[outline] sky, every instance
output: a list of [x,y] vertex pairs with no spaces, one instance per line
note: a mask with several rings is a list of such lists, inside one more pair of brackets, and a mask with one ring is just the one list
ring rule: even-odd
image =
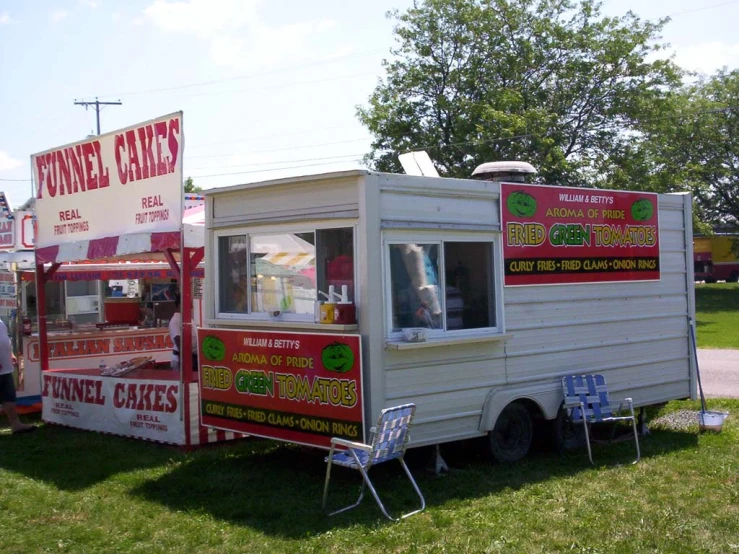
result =
[[[363,155],[370,151],[371,136],[356,118],[356,106],[365,105],[383,73],[382,63],[394,44],[393,21],[385,16],[389,9],[407,10],[413,0],[0,0],[0,187],[15,208],[31,197],[30,155],[96,134],[95,108],[76,105],[74,101],[122,102],[101,107],[100,121],[103,134],[182,109],[185,141],[182,173],[204,189],[303,174],[358,168]],[[739,0],[604,0],[603,13],[622,16],[629,9],[644,19],[671,18],[662,35],[678,65],[708,75],[722,67],[739,68],[739,38],[734,29],[739,16]]]

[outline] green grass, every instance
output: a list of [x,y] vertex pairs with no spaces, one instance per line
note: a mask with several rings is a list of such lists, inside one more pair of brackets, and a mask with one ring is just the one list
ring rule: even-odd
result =
[[696,284],[695,290],[696,306],[697,342],[699,348],[722,348],[739,349],[739,283],[716,283],[714,284]]
[[[323,451],[253,439],[186,452],[148,443],[42,424],[38,433],[12,436],[6,426],[0,430],[0,550],[3,554],[49,552],[95,552],[301,553],[402,552],[420,553],[551,552],[602,553],[678,552],[724,553],[739,552],[739,400],[709,400],[709,408],[732,411],[721,434],[699,434],[696,427],[685,432],[657,427],[642,440],[643,461],[634,466],[628,465],[633,448],[631,441],[595,447],[596,468],[589,465],[585,451],[572,451],[562,457],[544,448],[515,466],[490,465],[473,441],[442,446],[452,472],[436,477],[425,470],[430,452],[422,448],[409,453],[409,462],[429,505],[426,511],[396,525],[384,519],[370,497],[360,508],[331,518],[319,510],[324,474]],[[739,284],[696,285],[698,343],[701,348],[739,348]],[[390,508],[413,509],[415,497],[395,464],[373,469],[373,478]],[[336,505],[352,501],[357,491],[357,475],[335,469],[331,499]],[[699,408],[698,402],[671,402],[662,412]]]
[[[642,440],[643,460],[632,467],[633,442],[595,446],[596,467],[591,467],[583,450],[569,452],[563,457],[545,448],[513,467],[487,463],[474,442],[444,445],[444,455],[453,470],[439,477],[426,472],[427,449],[412,450],[409,461],[429,504],[426,511],[397,524],[385,520],[370,497],[358,509],[331,518],[321,514],[320,502],[325,468],[322,451],[254,439],[187,452],[143,442],[46,425],[34,434],[11,436],[6,428],[0,430],[0,534],[3,554],[34,552],[172,552],[225,553],[326,552],[440,553],[527,552],[629,553],[652,552],[739,553],[739,428],[733,415],[718,435],[656,428]],[[392,508],[412,509],[414,496],[395,463],[374,468],[374,480]],[[331,498],[335,503],[352,501],[358,489],[355,473],[337,470]],[[711,408],[739,413],[739,401],[711,400]],[[663,411],[699,408],[696,402],[672,402]]]

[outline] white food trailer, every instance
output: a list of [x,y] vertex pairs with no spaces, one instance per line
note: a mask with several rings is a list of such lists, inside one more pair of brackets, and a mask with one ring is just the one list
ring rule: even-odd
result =
[[[202,421],[207,426],[325,447],[331,435],[361,440],[383,408],[408,402],[417,404],[411,446],[431,445],[487,435],[493,456],[513,462],[528,452],[534,427],[561,420],[562,376],[575,373],[604,373],[614,398],[632,397],[637,408],[697,394],[689,331],[694,315],[691,196],[684,194],[656,194],[392,174],[353,170],[206,190],[206,268],[205,325],[200,331]],[[335,306],[333,323],[325,319],[326,307],[315,304],[328,295]],[[340,302],[356,305],[346,316]],[[349,298],[338,298],[343,285]]]

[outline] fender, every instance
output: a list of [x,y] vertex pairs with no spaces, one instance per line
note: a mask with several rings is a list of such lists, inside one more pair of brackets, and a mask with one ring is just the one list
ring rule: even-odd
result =
[[504,408],[513,401],[525,399],[535,403],[546,419],[555,419],[563,399],[561,384],[559,380],[528,383],[515,387],[499,387],[491,389],[485,400],[480,421],[479,430],[482,434],[492,430],[498,417]]

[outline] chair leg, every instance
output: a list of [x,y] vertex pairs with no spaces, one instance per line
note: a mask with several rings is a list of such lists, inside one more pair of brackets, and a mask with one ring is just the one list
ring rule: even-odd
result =
[[425,500],[417,484],[403,458],[398,458],[399,461],[405,473],[409,479],[413,487],[421,502],[421,507],[418,509],[404,514],[397,518],[391,516],[386,509],[377,492],[370,480],[367,471],[360,467],[360,471],[366,484],[383,514],[384,516],[393,521],[399,521],[410,516],[418,513],[424,510],[426,505]]
[[384,516],[393,521],[399,521],[399,518],[395,518],[390,515],[385,508],[377,492],[371,482],[368,475],[367,471],[360,466],[359,469],[362,475],[363,479],[363,483],[366,484]]
[[331,478],[331,465],[332,467],[331,459],[334,454],[334,448],[332,444],[328,456],[326,463],[326,479],[323,483],[323,499],[321,507],[325,513],[326,510],[326,500],[328,497],[328,483]]
[[399,460],[406,474],[411,482],[413,487],[421,502],[421,507],[418,509],[401,516],[401,518],[405,518],[420,512],[424,510],[426,506],[425,499],[403,458],[400,458]]
[[[328,490],[332,463],[331,460],[331,456],[333,453],[333,447],[332,448],[328,460],[326,477],[324,486],[324,490],[322,504],[322,508],[324,512],[326,511]],[[363,499],[366,485],[365,484],[366,480],[363,479],[362,485],[360,491],[359,497],[355,503],[340,509],[328,513],[330,516],[350,510],[360,505]],[[364,477],[365,473],[361,466],[358,458],[354,452],[352,452],[358,467],[363,476]]]
[[586,444],[588,452],[589,459],[592,465],[594,465],[592,454],[588,425],[585,409],[585,407],[581,402],[581,409],[582,419],[586,441]]
[[[364,480],[361,487],[359,496],[356,502],[343,508],[327,513],[327,515],[332,516],[355,508],[361,504],[364,496],[364,492],[366,487]],[[324,509],[325,511],[325,504]]]
[[324,512],[326,509],[327,497],[329,485],[332,461],[334,450],[334,446],[332,443],[327,460],[327,470],[325,479],[323,495],[322,502],[322,508]]
[[631,412],[631,416],[636,447],[637,455],[636,460],[632,464],[638,463],[640,459],[640,448],[637,429],[637,422],[635,417],[633,408],[633,404],[630,403]]

